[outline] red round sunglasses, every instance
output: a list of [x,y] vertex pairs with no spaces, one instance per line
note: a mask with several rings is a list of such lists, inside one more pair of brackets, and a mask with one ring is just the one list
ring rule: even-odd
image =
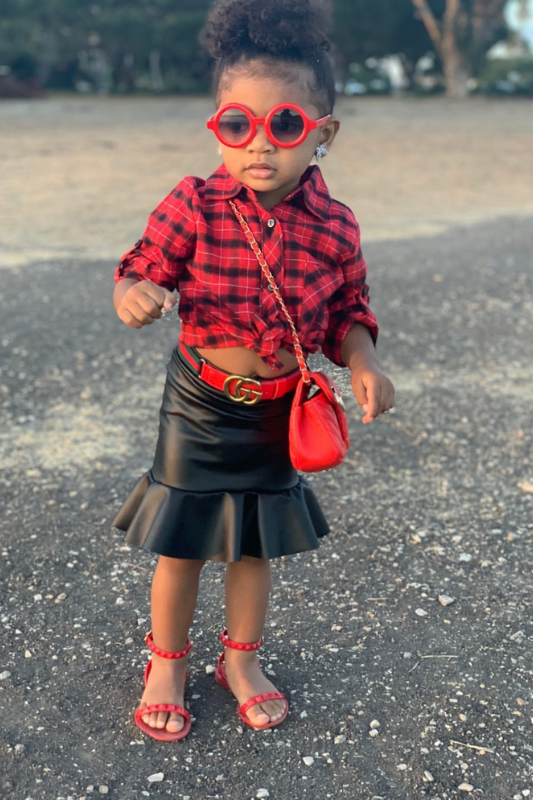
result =
[[330,120],[331,114],[315,121],[310,119],[304,110],[298,106],[290,103],[276,105],[269,111],[266,117],[255,117],[246,106],[236,103],[231,103],[222,106],[207,122],[207,127],[214,132],[221,143],[227,146],[236,148],[245,146],[251,142],[255,136],[258,122],[264,124],[267,135],[271,142],[280,148],[292,148],[301,144],[307,137],[310,132],[326,124]]

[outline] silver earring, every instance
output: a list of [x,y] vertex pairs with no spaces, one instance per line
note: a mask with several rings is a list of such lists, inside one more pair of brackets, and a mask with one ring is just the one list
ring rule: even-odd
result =
[[318,162],[321,158],[327,156],[329,151],[326,146],[322,144],[321,144],[319,145],[318,145],[315,151],[315,157],[317,161]]

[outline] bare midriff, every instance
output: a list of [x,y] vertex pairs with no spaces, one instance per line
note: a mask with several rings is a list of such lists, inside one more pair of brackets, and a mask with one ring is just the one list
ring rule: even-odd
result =
[[277,378],[299,367],[295,356],[283,348],[277,350],[276,355],[282,361],[284,366],[277,371],[271,370],[260,356],[248,348],[239,346],[223,348],[206,348],[194,347],[198,354],[214,365],[230,373],[247,377],[258,376],[262,378]]

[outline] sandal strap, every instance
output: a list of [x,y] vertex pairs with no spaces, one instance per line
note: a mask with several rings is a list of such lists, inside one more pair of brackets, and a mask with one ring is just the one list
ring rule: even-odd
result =
[[270,700],[278,699],[283,700],[288,704],[286,697],[282,693],[278,692],[270,692],[268,693],[260,694],[253,697],[248,700],[240,706],[239,711],[240,714],[245,715],[248,710],[254,705]]
[[236,642],[229,638],[227,628],[225,628],[223,632],[219,634],[220,641],[224,644],[222,645],[229,647],[233,649],[245,651],[251,651],[259,649],[263,644],[265,639],[261,636],[260,640],[256,642],[252,643],[242,643]]
[[161,657],[172,659],[179,659],[184,657],[191,651],[192,644],[187,637],[186,646],[183,650],[177,652],[165,651],[158,647],[154,644],[152,631],[150,630],[144,640],[152,652]]
[[190,713],[183,707],[177,704],[159,703],[157,704],[152,704],[141,708],[137,708],[136,711],[137,716],[142,717],[149,713],[162,711],[169,712],[175,712],[184,717],[186,723],[190,718]]

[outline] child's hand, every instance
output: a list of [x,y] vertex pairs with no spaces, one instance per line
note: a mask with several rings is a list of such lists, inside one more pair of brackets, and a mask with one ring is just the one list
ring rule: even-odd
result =
[[140,328],[151,324],[162,316],[162,309],[169,311],[177,303],[177,298],[173,293],[149,280],[143,280],[135,283],[123,295],[116,309],[118,317],[127,325],[134,328]]
[[353,371],[351,382],[353,393],[358,403],[366,413],[362,420],[363,424],[372,423],[380,414],[394,407],[395,391],[392,383],[376,364],[371,366],[367,365]]

